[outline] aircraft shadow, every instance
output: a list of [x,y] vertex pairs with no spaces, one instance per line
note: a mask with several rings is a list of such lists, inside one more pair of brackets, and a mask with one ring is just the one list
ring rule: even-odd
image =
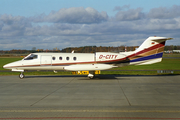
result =
[[88,75],[54,75],[56,76],[52,75],[39,75],[41,76],[37,75],[39,76],[25,76],[25,78],[57,78],[55,77],[59,78],[70,77],[77,77],[81,79],[82,78],[86,78],[90,80],[104,79],[118,79],[113,75],[97,75],[93,77],[95,78],[91,79],[90,79],[86,76]]
[[[36,76],[25,76],[25,78],[58,78],[73,77],[78,77],[80,81],[81,80],[87,80],[87,79],[90,80],[97,80],[104,79],[102,80],[109,79],[119,79],[119,76],[121,79],[121,77],[125,78],[123,77],[155,77],[160,76],[158,77],[163,76],[176,76],[176,74],[170,74],[166,75],[168,74],[164,75],[115,75],[109,74],[109,75],[107,74],[105,75],[95,75],[93,79],[90,79],[86,76],[88,75],[42,75],[38,76],[40,75]],[[86,79],[84,79],[85,77]]]

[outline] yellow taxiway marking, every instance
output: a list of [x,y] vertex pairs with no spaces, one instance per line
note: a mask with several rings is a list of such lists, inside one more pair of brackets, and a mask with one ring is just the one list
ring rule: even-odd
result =
[[180,113],[180,110],[0,110],[0,112],[20,112],[18,113],[25,112],[31,112],[29,113],[34,112],[43,112],[41,113],[46,112],[120,112],[118,113],[124,112],[128,112],[126,113],[131,112],[140,112],[138,113],[142,112],[146,112],[149,113],[147,112],[162,113]]

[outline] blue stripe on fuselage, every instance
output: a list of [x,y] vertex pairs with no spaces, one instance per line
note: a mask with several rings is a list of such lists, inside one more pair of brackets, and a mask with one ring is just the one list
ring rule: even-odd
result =
[[147,60],[159,58],[161,58],[163,54],[163,52],[160,53],[156,54],[155,54],[148,56],[139,58],[132,60],[129,61],[131,62],[137,62]]

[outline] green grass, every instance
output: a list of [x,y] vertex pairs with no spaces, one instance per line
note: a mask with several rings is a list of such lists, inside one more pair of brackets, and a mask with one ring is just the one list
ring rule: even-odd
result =
[[0,58],[0,70],[5,70],[3,67],[4,65],[15,61],[21,60],[23,58],[14,58],[9,57],[5,58]]
[[[130,75],[152,75],[167,74],[171,74],[169,73],[157,73],[157,70],[180,70],[180,59],[167,59],[163,58],[162,62],[149,65],[135,65],[122,67],[110,69],[113,70],[123,70],[121,71],[101,71],[101,74],[113,74]],[[20,73],[18,72],[7,72],[11,70],[8,70],[4,69],[3,66],[4,65],[11,62],[18,61],[16,60],[20,60],[23,58],[0,58],[0,70],[4,72],[0,72],[0,75],[17,75]],[[35,71],[31,72],[25,72],[25,75],[71,75],[71,72],[64,71],[60,71],[57,73],[56,73],[49,71]],[[174,54],[176,55],[171,54],[167,54],[169,55],[168,57],[180,57],[180,55]],[[180,71],[174,71],[173,75],[174,74],[180,74]],[[145,70],[143,71],[132,71],[134,70]],[[144,71],[146,70],[154,70],[152,71]],[[166,55],[164,56],[167,57]],[[124,70],[126,71],[123,71]]]
[[163,57],[180,57],[180,54],[163,54]]

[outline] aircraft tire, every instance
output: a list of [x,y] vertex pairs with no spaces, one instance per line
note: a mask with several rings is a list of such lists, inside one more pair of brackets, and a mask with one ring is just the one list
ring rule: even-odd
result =
[[95,76],[91,76],[90,78],[89,76],[89,79],[93,79],[94,77]]
[[93,79],[94,77],[94,73],[89,73],[88,76],[88,78]]
[[22,79],[26,76],[22,73],[20,73],[19,76],[20,79]]

